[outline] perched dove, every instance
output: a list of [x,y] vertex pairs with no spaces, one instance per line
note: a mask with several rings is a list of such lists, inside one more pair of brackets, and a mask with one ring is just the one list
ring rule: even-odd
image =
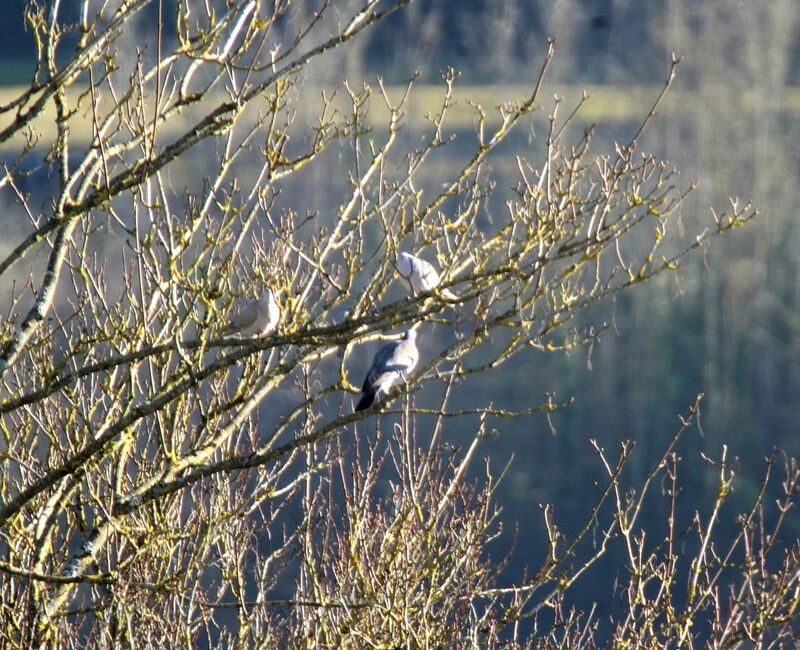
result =
[[372,405],[380,393],[387,394],[392,385],[401,381],[405,381],[418,361],[418,350],[415,343],[417,332],[413,329],[408,329],[401,340],[389,343],[379,349],[366,376],[362,390],[363,395],[355,408],[356,411],[367,409]]
[[[420,258],[405,252],[402,252],[397,255],[396,265],[398,272],[408,285],[412,294],[416,295],[433,291],[440,284],[440,276],[432,264]],[[448,299],[453,300],[457,298],[450,290],[444,289],[440,293]]]
[[267,288],[259,299],[246,301],[237,307],[228,324],[227,333],[240,333],[246,336],[265,336],[274,330],[279,322],[281,314],[280,308],[271,289]]

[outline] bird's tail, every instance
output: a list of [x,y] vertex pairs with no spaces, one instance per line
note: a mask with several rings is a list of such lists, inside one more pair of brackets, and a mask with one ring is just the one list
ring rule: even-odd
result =
[[356,406],[354,411],[359,411],[367,409],[372,406],[375,400],[377,394],[377,390],[371,389],[364,392],[360,400]]
[[449,289],[445,288],[440,291],[440,292],[443,297],[449,300],[454,301],[456,301],[460,298]]

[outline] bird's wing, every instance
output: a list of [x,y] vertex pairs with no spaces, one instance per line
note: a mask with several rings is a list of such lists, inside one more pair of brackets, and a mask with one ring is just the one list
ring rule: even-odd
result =
[[237,332],[245,330],[253,326],[256,322],[259,316],[259,301],[250,300],[241,304],[230,318],[229,322],[228,331],[233,332]]
[[[438,287],[441,281],[441,277],[433,265],[423,259],[418,259],[417,271],[418,283],[421,291],[432,291]],[[449,289],[445,288],[441,290],[441,295],[450,300],[457,300],[458,296]]]
[[413,340],[403,340],[398,342],[391,357],[386,363],[387,367],[405,373],[410,372],[416,364],[418,359],[418,350]]
[[390,343],[379,350],[376,354],[371,367],[368,372],[364,383],[363,390],[367,390],[392,383],[402,375],[408,374],[416,364],[418,357],[418,351],[413,341],[402,340]]
[[438,286],[440,280],[439,275],[433,265],[425,260],[417,259],[416,262],[416,274],[419,279],[419,285],[422,291],[430,291]]
[[367,391],[382,383],[382,375],[386,373],[386,363],[391,357],[397,343],[393,342],[386,345],[379,349],[375,355],[372,363],[366,375],[362,390]]

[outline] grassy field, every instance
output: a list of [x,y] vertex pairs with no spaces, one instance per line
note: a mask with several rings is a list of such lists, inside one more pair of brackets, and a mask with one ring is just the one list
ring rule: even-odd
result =
[[[589,95],[577,118],[578,123],[614,123],[641,119],[647,112],[660,89],[656,86],[556,86],[545,86],[540,95],[542,115],[551,113],[556,95],[562,99],[559,115],[563,118],[573,110],[584,91]],[[736,102],[743,111],[777,110],[793,114],[800,112],[800,88],[786,89],[780,97],[770,98],[758,97],[755,93],[739,94],[728,88],[698,91],[672,90],[662,106],[663,111],[685,111],[689,120],[702,111],[712,110],[716,101]],[[446,126],[449,130],[473,129],[478,123],[476,105],[483,107],[487,117],[487,129],[500,123],[499,107],[502,103],[523,100],[530,89],[523,86],[501,85],[456,87],[454,104],[449,108]],[[444,96],[441,85],[418,84],[414,87],[404,113],[404,124],[419,131],[430,125],[427,116],[439,111]],[[80,94],[84,93],[83,100],[70,123],[70,136],[74,145],[86,147],[91,137],[92,125],[86,91],[74,89],[67,100],[74,107]],[[46,148],[56,138],[53,104],[32,123],[30,133],[36,136],[41,147]],[[159,131],[162,142],[189,129],[202,114],[196,107],[172,119]],[[369,120],[374,128],[379,128],[387,124],[389,111],[377,87],[373,86],[373,93],[369,109]],[[313,116],[321,104],[322,88],[317,91],[302,86],[300,102],[307,115]],[[24,92],[25,86],[0,86],[0,104],[5,105]],[[26,136],[19,135],[0,145],[3,155],[12,156],[21,150]],[[391,103],[397,103],[402,96],[404,88],[390,87],[387,92]],[[0,128],[6,128],[16,115],[7,113],[0,116]],[[339,101],[344,102],[345,92],[338,92]],[[152,115],[152,110],[145,110],[146,115]],[[325,89],[329,96],[333,89]]]

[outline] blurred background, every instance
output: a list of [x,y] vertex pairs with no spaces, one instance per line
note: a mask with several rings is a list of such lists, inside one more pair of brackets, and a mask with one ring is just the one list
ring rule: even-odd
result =
[[[557,37],[556,55],[541,96],[545,109],[516,135],[515,148],[529,143],[532,161],[541,142],[543,119],[555,94],[564,97],[563,116],[585,89],[591,96],[573,124],[575,141],[590,124],[598,124],[592,150],[599,155],[632,137],[664,82],[673,52],[682,57],[674,87],[640,144],[640,150],[656,153],[681,171],[682,184],[699,183],[675,218],[690,233],[714,211],[726,211],[731,195],[754,203],[761,215],[746,227],[712,243],[706,251],[689,259],[679,271],[637,288],[583,315],[577,324],[611,324],[599,344],[565,353],[530,352],[492,376],[479,377],[461,387],[464,402],[490,402],[505,408],[523,408],[546,400],[547,393],[575,403],[547,419],[542,416],[494,423],[497,433],[482,446],[495,476],[513,459],[497,493],[506,532],[492,549],[500,559],[510,552],[508,578],[538,569],[545,557],[539,503],[552,503],[564,532],[576,531],[587,516],[605,474],[588,441],[591,437],[613,455],[620,440],[635,440],[636,450],[625,479],[634,485],[651,469],[698,393],[704,393],[700,432],[691,430],[678,449],[685,462],[677,528],[686,527],[697,510],[706,517],[715,494],[718,471],[700,457],[719,458],[723,444],[739,462],[736,491],[723,514],[733,532],[735,512],[745,510],[759,485],[766,457],[775,447],[791,455],[799,454],[800,396],[798,179],[800,153],[800,3],[791,0],[420,0],[361,37],[353,46],[303,72],[299,93],[309,98],[346,78],[373,84],[379,75],[391,86],[401,86],[418,70],[419,76],[402,135],[412,147],[427,126],[418,116],[436,107],[426,95],[448,65],[459,70],[458,91],[491,109],[502,100],[525,96],[538,75],[549,36]],[[0,21],[0,80],[9,87],[30,80],[36,50],[20,19]],[[303,187],[283,197],[322,212],[332,209],[347,181],[347,167],[313,167]],[[625,572],[621,556],[613,554],[582,579],[577,605],[596,600],[600,617],[614,608],[614,580]],[[457,139],[428,169],[427,187],[437,188],[474,144],[475,114],[468,111],[450,129]],[[514,159],[499,152],[490,162],[496,193],[486,211],[502,211],[516,179]],[[643,522],[656,542],[666,529],[667,501],[655,491]],[[156,10],[153,6],[139,21],[140,34],[127,35],[128,41],[145,44],[153,38]],[[469,444],[474,430],[469,421],[451,425],[447,435],[451,444]],[[1,240],[13,234],[18,211],[5,196]],[[800,535],[800,522],[795,514],[784,530],[787,540]],[[173,171],[177,192],[184,179]],[[0,157],[14,157],[6,147]]]

